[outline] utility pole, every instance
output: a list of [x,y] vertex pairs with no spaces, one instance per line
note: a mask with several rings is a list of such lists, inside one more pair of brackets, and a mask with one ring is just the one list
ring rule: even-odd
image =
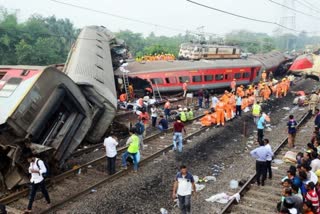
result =
[[[296,9],[295,8],[295,1],[297,0],[283,0],[283,5],[286,5],[288,8],[284,8],[286,7],[283,7],[282,12],[282,17],[281,15],[279,24],[287,28],[289,28],[295,30],[296,28],[296,14],[293,10],[287,9],[290,8]],[[280,27],[275,31],[278,36],[285,36],[286,44],[286,50],[288,51],[291,49],[295,49],[296,47],[296,39],[290,37],[294,33],[291,30]]]

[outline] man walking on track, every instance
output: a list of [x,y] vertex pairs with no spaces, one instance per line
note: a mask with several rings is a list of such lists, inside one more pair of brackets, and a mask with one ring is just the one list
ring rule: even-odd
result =
[[289,122],[287,123],[288,131],[288,144],[289,148],[293,148],[294,147],[296,132],[298,131],[296,130],[297,122],[295,120],[293,115],[290,115],[289,118]]
[[40,188],[45,198],[48,205],[49,207],[51,202],[51,201],[48,193],[44,179],[44,175],[47,173],[47,169],[43,161],[35,156],[35,155],[31,153],[32,154],[28,154],[27,159],[30,164],[29,168],[29,172],[31,175],[31,180],[30,178],[31,186],[31,191],[27,210],[25,210],[25,213],[31,213],[32,211],[32,206],[38,189]]
[[178,141],[178,151],[181,152],[182,152],[183,144],[182,129],[186,135],[186,129],[185,131],[184,124],[180,121],[180,117],[177,117],[176,121],[173,126],[174,131],[173,142],[173,150],[177,150],[177,139]]
[[[259,147],[255,149],[250,152],[251,156],[256,159],[256,175],[257,185],[260,186],[260,183],[263,187],[267,176],[267,161],[268,157],[272,157],[273,155],[273,153],[266,148],[263,141],[259,142]],[[261,177],[262,175],[262,179],[261,181]]]
[[182,165],[180,168],[180,172],[178,173],[177,173],[173,187],[172,199],[173,198],[174,200],[177,196],[178,197],[179,203],[179,207],[181,211],[182,214],[192,213],[191,212],[191,195],[196,193],[196,188],[195,184],[194,179],[191,173],[189,173],[186,166]]

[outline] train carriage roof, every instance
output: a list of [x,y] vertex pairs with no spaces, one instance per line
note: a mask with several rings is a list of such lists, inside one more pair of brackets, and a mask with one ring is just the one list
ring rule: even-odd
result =
[[278,66],[285,61],[286,61],[286,59],[283,53],[277,51],[273,51],[268,53],[262,54],[257,54],[249,57],[252,59],[255,59],[259,61],[264,65],[266,70],[273,68]]
[[[209,61],[211,60],[189,61],[154,61],[142,63],[136,62],[129,63],[126,69],[130,71],[130,73],[142,73],[159,72],[163,72],[183,70],[209,69],[216,68],[229,68],[244,67],[261,66],[260,62],[254,59],[233,59],[235,60],[230,59],[228,60],[222,59],[220,60],[215,60]],[[119,68],[118,70],[114,71],[116,75],[123,75]]]

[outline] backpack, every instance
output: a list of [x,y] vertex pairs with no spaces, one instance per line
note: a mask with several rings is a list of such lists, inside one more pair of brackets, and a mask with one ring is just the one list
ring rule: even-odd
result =
[[135,126],[136,132],[138,135],[142,135],[144,131],[145,130],[144,125],[139,122],[138,123],[137,122]]
[[[49,177],[49,169],[47,164],[43,161],[44,164],[46,169],[46,172],[42,174],[43,178],[45,178]],[[36,164],[39,169],[40,171],[41,169],[39,163],[38,163],[40,159],[39,158],[36,162]]]

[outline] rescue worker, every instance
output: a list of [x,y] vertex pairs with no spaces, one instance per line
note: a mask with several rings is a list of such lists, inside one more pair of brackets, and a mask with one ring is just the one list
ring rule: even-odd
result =
[[233,82],[232,80],[230,84],[231,92],[235,92],[236,88],[236,79],[233,79]]
[[249,102],[247,97],[245,95],[242,100],[241,110],[245,110],[249,105]]
[[186,122],[187,120],[187,108],[182,109],[184,110],[180,109],[182,110],[180,113],[180,119],[182,122]]
[[135,130],[134,128],[129,131],[130,136],[125,144],[129,146],[128,147],[127,151],[122,155],[122,167],[123,169],[127,169],[127,158],[132,155],[134,167],[134,172],[137,172],[138,168],[138,161],[137,157],[139,150],[140,146],[139,145],[139,137],[135,134]]
[[132,100],[134,97],[134,89],[132,83],[130,83],[128,87],[129,95]]
[[225,102],[223,103],[227,103],[229,99],[229,92],[226,90],[225,90],[223,95],[221,96],[220,101]]
[[188,86],[188,82],[190,81],[186,80],[183,84],[182,88],[183,90],[183,97],[186,97]]
[[267,74],[266,71],[263,71],[261,75],[262,81],[265,82],[266,82],[267,78]]
[[264,89],[263,95],[264,93],[263,97],[264,101],[268,101],[270,99],[271,91],[268,85],[266,84],[265,83],[264,87],[263,91]]
[[166,120],[168,120],[170,117],[171,104],[169,100],[167,100],[164,106],[164,112]]
[[190,121],[194,119],[194,114],[191,108],[188,108],[187,116],[187,120]]
[[231,103],[230,104],[230,100],[229,98],[225,104],[226,122],[227,121],[228,121],[232,119],[233,119],[233,115],[234,115],[233,111],[233,107]]
[[119,97],[120,102],[126,102],[127,100],[127,94],[126,93],[122,93]]
[[260,115],[261,109],[260,102],[258,101],[253,105],[252,110],[252,114],[254,118],[254,123],[256,124]]
[[310,96],[309,101],[309,111],[311,111],[313,115],[315,114],[315,110],[319,102],[319,97],[316,93],[314,90]]
[[283,91],[282,86],[282,85],[283,84],[279,83],[277,84],[276,85],[276,98],[281,98],[282,96]]
[[205,114],[200,120],[202,126],[210,126],[212,125],[211,114],[209,114],[209,111],[205,111],[204,114]]
[[225,113],[224,108],[225,110],[225,106],[224,102],[220,101],[219,101],[216,106],[217,123],[217,127],[221,126],[220,125],[224,126],[225,119],[225,115],[224,115]]

